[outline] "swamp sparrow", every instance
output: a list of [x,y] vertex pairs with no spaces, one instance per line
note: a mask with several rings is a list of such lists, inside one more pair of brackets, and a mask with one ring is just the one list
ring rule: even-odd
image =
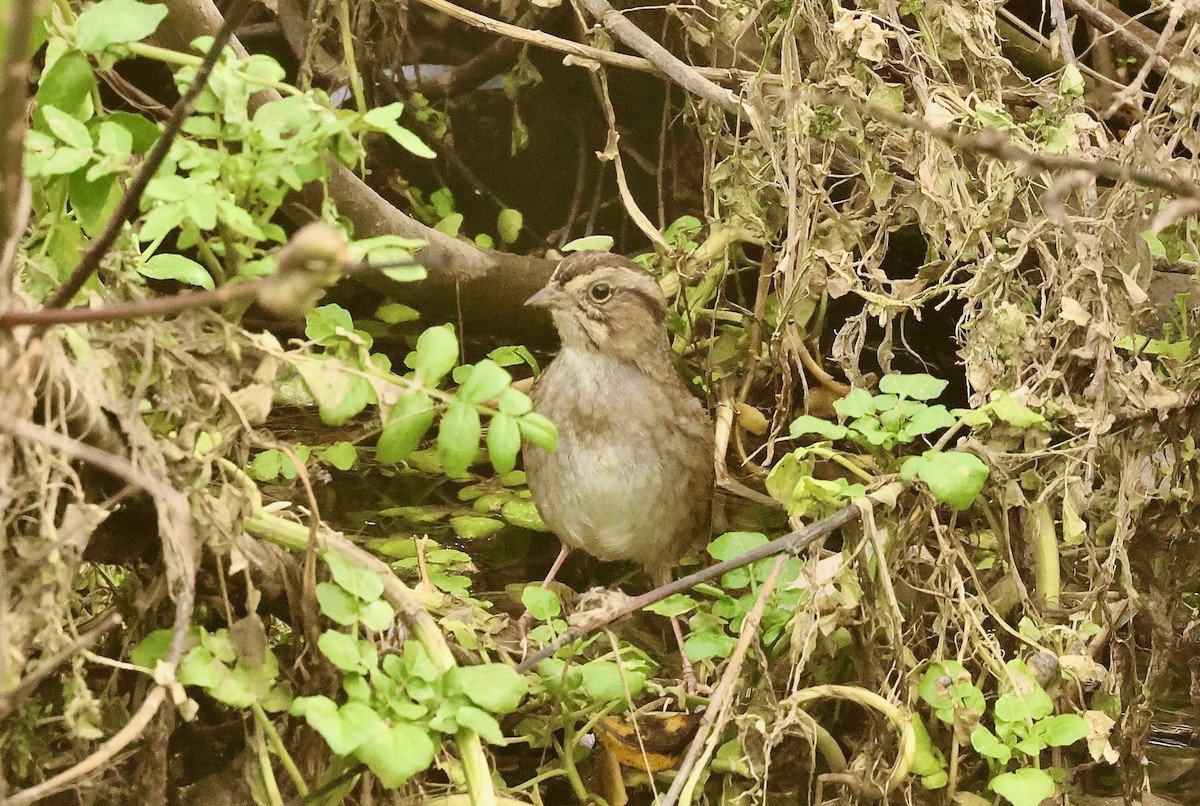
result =
[[640,562],[657,585],[666,582],[680,557],[697,541],[710,538],[714,476],[712,423],[703,405],[690,393],[674,367],[666,323],[667,302],[652,274],[622,256],[587,251],[572,254],[560,262],[546,286],[525,303],[549,309],[563,346],[531,391],[534,408],[557,426],[558,444],[554,454],[528,443],[523,454],[529,489],[542,518],[563,544],[543,587],[553,578],[570,550],[576,547],[602,560],[634,560]]

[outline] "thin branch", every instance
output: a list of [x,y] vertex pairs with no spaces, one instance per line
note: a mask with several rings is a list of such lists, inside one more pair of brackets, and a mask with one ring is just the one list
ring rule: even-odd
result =
[[42,661],[38,668],[28,674],[13,688],[0,694],[0,720],[4,719],[23,703],[37,688],[42,682],[68,661],[72,659],[76,653],[93,645],[108,631],[122,624],[122,616],[115,607],[111,607],[94,620],[92,624],[72,642],[51,657]]
[[660,73],[692,94],[719,107],[728,113],[735,115],[741,113],[741,104],[733,93],[707,79],[695,68],[683,62],[617,11],[605,0],[581,0],[582,6],[618,39],[652,63]]
[[823,536],[860,517],[861,511],[857,505],[851,504],[821,520],[785,535],[733,559],[718,563],[636,597],[631,597],[619,608],[604,613],[584,623],[572,626],[553,642],[522,661],[516,668],[521,673],[531,670],[539,663],[573,641],[638,610],[735,569],[782,552],[798,553]]
[[[108,321],[121,321],[150,316],[163,315],[199,307],[217,307],[241,298],[253,296],[270,287],[292,281],[292,274],[278,273],[273,275],[234,285],[228,285],[201,291],[186,291],[174,295],[96,307],[83,306],[66,309],[44,309],[25,311],[11,310],[0,314],[0,329],[24,325],[43,327],[62,324],[75,324]],[[368,273],[379,272],[389,268],[422,266],[416,259],[379,264],[357,263],[344,268],[340,279]]]
[[1162,55],[1157,52],[1154,45],[1157,39],[1157,33],[1111,4],[1103,1],[1093,5],[1091,0],[1063,0],[1063,5],[1098,30],[1112,35],[1128,47],[1139,52],[1144,58],[1152,62],[1159,73],[1164,75],[1169,67],[1169,61],[1179,56],[1179,47],[1171,44],[1163,48]]
[[61,308],[73,298],[98,268],[101,260],[112,247],[125,224],[137,214],[141,199],[151,179],[158,170],[191,110],[195,100],[206,85],[211,72],[234,31],[250,8],[251,0],[235,0],[191,84],[175,105],[161,135],[147,155],[106,224],[102,233],[89,244],[78,265],[67,280],[45,303],[46,308]]
[[[426,6],[479,29],[540,47],[608,65],[649,73],[666,75],[659,66],[650,60],[613,52],[585,45],[536,30],[499,21],[466,9],[444,0],[419,0]],[[757,73],[743,70],[707,67],[695,67],[690,69],[706,79],[731,83],[740,83],[761,77]]]

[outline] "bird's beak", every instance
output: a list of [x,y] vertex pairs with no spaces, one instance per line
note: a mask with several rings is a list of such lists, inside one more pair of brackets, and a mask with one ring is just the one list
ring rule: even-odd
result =
[[562,292],[557,288],[552,285],[547,285],[524,302],[525,305],[544,308],[552,307],[562,296]]

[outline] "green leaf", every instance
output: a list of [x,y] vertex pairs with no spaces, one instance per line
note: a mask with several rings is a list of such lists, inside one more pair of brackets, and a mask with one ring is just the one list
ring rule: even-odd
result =
[[903,432],[908,438],[927,434],[953,426],[958,421],[943,405],[939,404],[934,406],[923,406],[915,413],[904,427]]
[[485,711],[470,705],[463,705],[458,708],[454,716],[456,722],[462,727],[473,731],[490,744],[501,746],[507,745],[507,741],[496,719]]
[[391,303],[380,306],[376,311],[375,316],[381,321],[387,324],[400,324],[419,320],[420,314],[417,310],[401,303]]
[[416,156],[427,159],[436,157],[436,153],[429,148],[419,137],[409,130],[395,123],[403,109],[403,103],[397,102],[389,105],[371,110],[364,114],[362,118],[364,122],[391,137],[401,146]]
[[994,715],[999,722],[1018,723],[1025,723],[1030,717],[1030,711],[1026,704],[1024,697],[1009,693],[998,698],[994,708]]
[[998,390],[991,394],[989,403],[987,407],[1000,419],[1012,425],[1023,428],[1035,425],[1040,425],[1046,422],[1044,417],[1013,398],[1006,391]]
[[443,187],[429,195],[429,202],[433,207],[436,216],[443,218],[451,214],[455,209],[455,204],[453,193],[447,188]]
[[364,377],[343,373],[343,382],[340,387],[340,394],[332,394],[330,390],[320,390],[310,389],[319,400],[318,412],[322,422],[328,425],[340,425],[363,411],[372,398],[373,391],[369,382]]
[[1073,100],[1082,96],[1085,88],[1084,80],[1078,67],[1073,64],[1068,64],[1064,67],[1060,82],[1060,95],[1067,100]]
[[980,725],[975,728],[970,737],[972,747],[982,755],[996,760],[1002,765],[1007,764],[1012,756],[1012,749],[1001,741],[984,726]]
[[352,468],[357,460],[357,450],[352,443],[345,441],[340,441],[322,451],[321,456],[338,470],[347,471]]
[[947,386],[949,382],[924,373],[917,374],[892,374],[883,376],[880,380],[879,386],[880,391],[886,394],[893,394],[903,398],[915,400],[930,400],[939,397]]
[[86,151],[91,149],[93,144],[91,137],[85,125],[74,117],[52,106],[46,106],[41,109],[50,130],[57,138],[67,145],[80,150]]
[[418,339],[416,349],[406,360],[406,364],[417,370],[428,385],[435,385],[456,365],[458,358],[458,341],[449,326],[439,326],[426,329]]
[[382,269],[382,273],[390,279],[396,282],[406,283],[407,282],[418,282],[427,278],[427,270],[424,266],[416,265],[410,266],[394,266]]
[[535,585],[529,585],[523,591],[521,597],[522,604],[534,619],[544,622],[557,617],[561,614],[561,603],[556,593],[552,590]]
[[345,334],[354,332],[354,324],[349,312],[339,305],[333,304],[327,304],[314,309],[306,313],[305,317],[306,323],[305,334],[308,338],[316,343],[327,347],[332,346],[345,339]]
[[457,237],[465,217],[460,213],[452,213],[435,223],[434,229],[450,237]]
[[175,254],[156,254],[137,268],[141,275],[158,280],[172,280],[212,290],[215,286],[212,277],[203,266],[188,258]]
[[336,623],[346,627],[356,624],[359,619],[359,601],[340,586],[326,582],[317,583],[315,591],[317,599],[321,612]]
[[54,63],[42,76],[37,94],[38,105],[41,110],[52,107],[69,115],[86,118],[90,108],[87,104],[97,85],[96,76],[87,57],[77,51],[69,51],[58,58]]
[[532,401],[526,394],[510,387],[501,394],[498,402],[499,412],[515,417],[521,417],[532,410]]
[[539,370],[538,361],[528,348],[521,345],[505,345],[491,350],[486,356],[502,366],[507,367],[521,364],[525,364],[531,367],[536,375]]
[[516,460],[520,447],[520,429],[518,420],[504,413],[499,413],[494,416],[489,423],[487,437],[487,444],[490,460],[497,473],[502,474],[510,472],[515,468]]
[[153,669],[157,661],[165,657],[171,645],[174,633],[173,629],[162,629],[153,631],[140,641],[130,652],[130,662],[145,668]]
[[352,635],[329,629],[318,638],[318,648],[334,666],[342,671],[366,675],[377,667],[377,651],[374,644],[358,639]]
[[535,531],[545,532],[549,530],[531,500],[511,500],[504,503],[501,508],[501,517],[511,525]]
[[674,594],[659,602],[648,606],[643,609],[669,618],[682,615],[696,608],[699,603],[692,597],[685,594]]
[[370,602],[379,599],[382,594],[384,587],[383,582],[377,574],[367,569],[356,566],[334,551],[328,551],[323,556],[324,561],[330,569],[333,581],[348,592],[363,601]]
[[539,447],[549,452],[553,452],[557,446],[557,432],[555,427],[549,419],[535,412],[531,411],[521,417],[518,421],[519,429],[524,437]]
[[389,603],[381,599],[363,605],[359,612],[359,622],[367,629],[377,632],[382,632],[388,629],[394,624],[396,616],[395,611]]
[[476,516],[458,516],[450,518],[450,523],[456,535],[469,540],[485,538],[497,533],[504,528],[504,522],[491,518]]
[[989,782],[988,788],[1000,795],[1014,806],[1039,806],[1045,799],[1053,796],[1055,792],[1055,785],[1049,774],[1043,770],[1031,768],[1023,768],[1013,772],[998,775]]
[[506,208],[499,213],[497,224],[497,232],[505,244],[513,244],[518,240],[523,224],[523,215],[518,209]]
[[295,697],[289,711],[296,716],[303,716],[310,726],[322,736],[333,752],[339,755],[348,755],[374,738],[385,726],[381,718],[367,705],[356,702],[350,702],[340,708],[329,698],[323,696]]
[[254,479],[261,481],[271,481],[279,476],[282,468],[283,453],[276,449],[269,449],[256,455],[250,465],[249,472]]
[[421,391],[416,391],[402,397],[391,410],[376,447],[376,457],[379,462],[386,464],[394,464],[404,461],[416,447],[433,422],[434,412],[432,403],[428,395]]
[[917,477],[924,482],[936,498],[964,511],[972,505],[989,473],[987,466],[975,455],[959,451],[944,452],[931,450],[918,457],[911,457],[901,466],[901,475],[906,481]]
[[611,250],[615,242],[613,236],[603,235],[592,235],[573,240],[564,245],[560,249],[561,252],[584,251],[590,250],[607,252]]
[[437,439],[438,454],[446,475],[452,478],[458,478],[465,475],[478,450],[481,433],[481,425],[478,412],[468,403],[456,399],[451,402],[445,415],[440,424]]
[[916,740],[916,749],[911,768],[913,773],[923,778],[946,773],[946,761],[944,756],[934,744],[923,721],[914,716],[911,721]]
[[728,532],[718,537],[709,544],[707,551],[713,558],[719,561],[729,560],[742,555],[769,542],[765,535],[755,532]]
[[507,389],[512,379],[508,372],[490,359],[483,359],[472,367],[469,375],[457,393],[459,398],[471,403],[480,403],[494,399]]
[[586,691],[591,698],[598,701],[625,700],[640,693],[645,683],[646,677],[644,673],[627,668],[622,671],[615,662],[596,660],[583,665],[580,669],[583,677],[583,684]]
[[684,651],[691,662],[696,663],[716,657],[727,658],[733,650],[736,643],[735,639],[723,633],[710,630],[698,630],[690,633],[684,642]]
[[840,415],[850,418],[858,418],[874,414],[875,410],[874,398],[867,390],[855,387],[846,396],[834,402],[834,408]]
[[402,785],[414,775],[427,769],[433,762],[437,748],[427,733],[418,726],[407,723],[397,723],[378,731],[371,737],[370,741],[359,746],[355,756],[367,766],[386,788],[393,789]]
[[451,671],[452,679],[472,703],[492,713],[501,714],[511,713],[518,708],[528,689],[526,679],[511,667],[496,662],[482,665],[454,667]]
[[75,41],[81,50],[91,53],[99,52],[112,45],[139,41],[154,33],[163,19],[167,16],[168,10],[165,5],[140,3],[135,0],[104,0],[80,14],[75,23]]
[[1048,746],[1067,746],[1087,737],[1091,732],[1088,723],[1079,714],[1062,714],[1047,717],[1035,723],[1034,728],[1035,732],[1039,733]]
[[831,440],[843,439],[847,434],[847,430],[844,426],[819,418],[809,415],[802,415],[792,422],[789,428],[789,436],[794,439],[806,434],[814,433]]
[[937,718],[948,724],[954,721],[956,710],[961,707],[981,716],[986,705],[983,694],[971,681],[971,676],[962,665],[956,661],[944,661],[932,663],[923,676],[918,688],[918,692],[924,702],[932,707]]

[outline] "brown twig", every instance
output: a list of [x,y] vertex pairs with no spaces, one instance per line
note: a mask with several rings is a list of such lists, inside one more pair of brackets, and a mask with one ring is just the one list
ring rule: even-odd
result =
[[29,69],[28,50],[35,20],[42,6],[41,2],[8,3],[5,27],[3,61],[0,66],[0,156],[0,248],[4,250],[0,258],[0,288],[8,289],[11,260],[21,229],[16,223],[22,216],[22,190],[25,180],[22,168],[26,122],[26,105]]
[[[661,68],[649,59],[612,52],[585,45],[540,31],[502,22],[466,9],[444,0],[419,0],[426,6],[479,29],[540,47],[608,65],[643,72],[662,74]],[[729,68],[691,67],[692,71],[708,80],[739,84],[760,77],[754,72]]]
[[115,607],[111,607],[94,620],[92,624],[72,642],[51,657],[42,661],[38,668],[28,674],[13,688],[0,694],[0,720],[4,719],[24,702],[37,688],[43,681],[73,657],[78,652],[95,644],[105,633],[122,624],[122,616]]
[[1127,46],[1137,51],[1145,58],[1153,62],[1158,72],[1165,73],[1169,66],[1169,62],[1178,56],[1180,52],[1178,46],[1170,45],[1164,47],[1161,56],[1154,47],[1158,37],[1153,30],[1126,14],[1110,3],[1102,1],[1094,4],[1089,0],[1063,0],[1063,5],[1091,25],[1104,33],[1111,34]]
[[[173,295],[126,303],[120,303],[93,308],[83,307],[64,309],[46,308],[28,311],[6,311],[0,315],[0,329],[24,325],[43,327],[61,324],[75,324],[108,321],[122,321],[137,318],[168,314],[199,307],[216,307],[244,297],[253,296],[268,287],[289,281],[288,274],[277,274],[234,285],[228,285],[209,290],[183,292]],[[342,273],[343,278],[385,269],[422,265],[414,260],[378,264],[360,263],[347,266]]]
[[46,308],[60,308],[70,301],[99,267],[100,262],[115,242],[125,224],[136,215],[142,197],[150,181],[158,170],[191,110],[195,100],[206,85],[211,72],[234,31],[250,8],[251,0],[235,0],[189,87],[174,106],[162,133],[140,166],[100,235],[91,241],[71,275],[57,291],[44,303]]
[[741,104],[733,93],[707,79],[695,68],[683,62],[618,12],[605,0],[581,0],[582,6],[618,39],[635,51],[656,67],[659,72],[692,94],[719,107],[728,113],[735,115],[741,113]]
[[691,587],[762,559],[783,552],[799,553],[820,538],[861,516],[858,505],[850,504],[821,520],[787,534],[731,560],[724,561],[686,576],[669,584],[661,586],[640,596],[630,598],[620,607],[602,614],[581,624],[571,626],[558,639],[522,661],[517,667],[518,672],[524,673],[568,644],[614,621]]

